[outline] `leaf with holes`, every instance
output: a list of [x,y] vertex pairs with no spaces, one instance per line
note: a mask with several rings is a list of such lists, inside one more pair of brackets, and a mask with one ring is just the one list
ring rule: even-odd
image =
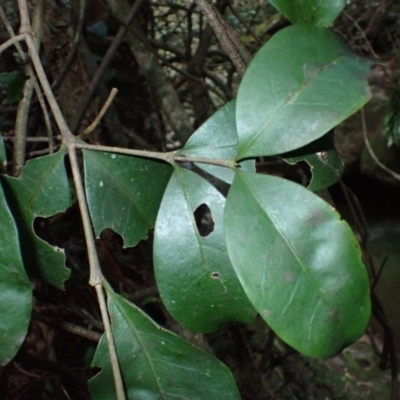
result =
[[365,267],[362,263],[359,246],[350,228],[329,205],[311,192],[299,185],[277,177],[245,173],[238,171],[227,198],[224,219],[226,241],[229,255],[245,291],[256,309],[274,331],[285,341],[297,350],[311,357],[331,357],[359,338],[367,326],[370,315],[369,282]]
[[290,21],[294,24],[299,23],[309,23],[317,25],[328,26],[334,21],[346,5],[346,0],[274,0],[270,0],[271,4]]
[[343,159],[341,157],[334,147],[334,141],[333,130],[316,141],[304,147],[293,152],[282,155],[283,158],[290,164],[294,164],[300,161],[304,161],[310,166],[312,177],[308,189],[312,191],[318,191],[326,188],[332,185],[338,181],[342,175],[345,167]]
[[32,301],[31,285],[24,269],[21,256],[17,230],[4,197],[4,194],[0,185],[0,296],[0,336],[1,340],[0,353],[0,366],[7,364],[15,355],[24,340],[29,326]]
[[367,79],[372,62],[361,59],[350,50],[335,33],[328,29],[309,25],[296,25],[281,30],[261,48],[250,64],[239,87],[236,108],[237,127],[239,140],[238,160],[245,158],[285,153],[304,146],[321,137],[339,123],[363,106],[371,96]]
[[95,232],[98,237],[105,228],[111,228],[123,237],[125,247],[133,247],[142,239],[147,238],[148,232],[154,225],[161,200],[166,186],[171,175],[172,169],[168,164],[156,161],[116,154],[84,150],[84,159],[86,190],[88,204]]
[[28,161],[19,178],[5,176],[1,177],[8,204],[14,216],[18,229],[24,264],[29,276],[43,280],[55,286],[62,287],[64,282],[69,276],[69,269],[65,267],[65,256],[63,250],[53,246],[43,240],[36,235],[33,228],[33,222],[36,217],[48,217],[63,211],[72,205],[69,183],[64,164],[65,149],[63,146],[57,153]]
[[[227,367],[214,357],[201,351],[174,334],[163,329],[157,325],[146,315],[134,305],[115,293],[108,291],[108,307],[111,319],[118,357],[126,392],[127,399],[136,400],[176,399],[207,400],[213,399],[228,400],[240,400],[240,396],[231,373]],[[102,371],[89,381],[89,387],[94,400],[107,400],[116,398],[112,372],[105,337],[103,335],[96,352],[92,365],[101,367]]]
[[211,332],[216,330],[223,324],[229,322],[250,323],[255,317],[255,311],[246,297],[229,260],[226,248],[223,230],[223,212],[225,199],[211,184],[191,171],[177,167],[172,176],[164,195],[157,218],[154,239],[154,265],[157,283],[163,302],[174,318],[187,329],[199,332]]

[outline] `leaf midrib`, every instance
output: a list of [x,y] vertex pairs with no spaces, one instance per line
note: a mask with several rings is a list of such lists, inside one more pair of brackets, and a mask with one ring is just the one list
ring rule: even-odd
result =
[[[301,91],[308,86],[326,69],[340,60],[346,56],[344,55],[340,55],[333,60],[317,70],[312,77],[312,79],[307,80],[294,92],[291,95],[273,114],[270,119],[265,122],[256,134],[252,136],[245,146],[242,147],[239,151],[236,159],[239,160],[244,157],[246,157],[246,151],[250,148],[263,132],[272,122],[287,105],[296,98]],[[239,147],[240,149],[240,142]],[[240,135],[239,138],[240,141]]]

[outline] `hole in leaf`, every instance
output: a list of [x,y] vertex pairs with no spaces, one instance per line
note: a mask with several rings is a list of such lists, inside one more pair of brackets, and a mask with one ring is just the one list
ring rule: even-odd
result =
[[167,323],[167,319],[162,309],[159,304],[155,301],[146,304],[142,306],[142,309],[157,323],[162,326],[163,326]]
[[194,216],[199,234],[203,237],[207,237],[209,234],[213,232],[215,223],[213,221],[210,208],[205,204],[203,202],[194,212]]
[[281,177],[292,181],[304,186],[308,186],[312,178],[312,174],[310,166],[307,162],[303,161],[299,161],[292,165],[285,161],[279,157],[263,157],[257,160],[256,167],[257,172]]
[[221,276],[220,275],[219,272],[212,272],[211,275],[212,278],[217,279]]

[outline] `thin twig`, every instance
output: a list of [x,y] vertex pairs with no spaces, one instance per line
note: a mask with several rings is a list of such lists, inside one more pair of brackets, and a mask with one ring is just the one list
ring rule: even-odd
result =
[[[26,143],[28,124],[28,120],[35,81],[30,64],[25,65],[25,72],[28,76],[31,75],[31,79],[25,80],[23,91],[23,96],[18,105],[15,126],[15,136],[12,161],[12,175],[15,177],[19,176],[25,163]],[[43,17],[43,0],[35,0],[34,3],[32,23],[33,23],[33,29],[35,33],[35,44],[37,49],[39,49],[42,35]]]
[[366,36],[365,32],[363,30],[360,26],[358,22],[349,14],[347,12],[343,11],[343,15],[345,16],[352,21],[355,26],[360,33],[364,40],[368,49],[372,55],[376,60],[379,60],[380,59],[378,55],[375,52]]
[[203,69],[203,73],[205,77],[210,79],[213,83],[221,89],[225,96],[227,101],[231,100],[234,96],[233,95],[232,90],[219,76],[208,69],[204,67]]
[[232,169],[236,169],[237,165],[237,163],[233,160],[217,159],[201,158],[182,156],[174,155],[173,158],[174,161],[183,162],[188,162],[205,164],[214,165],[220,166]]
[[379,281],[384,268],[386,263],[388,259],[388,256],[385,256],[379,269],[378,273],[376,274],[376,278],[375,278],[373,283],[371,287],[371,292],[373,292],[375,290],[376,286],[377,285]]
[[[26,158],[29,159],[34,157],[41,156],[49,154],[49,148],[44,148],[46,149],[36,150],[32,151],[28,153],[27,154]],[[59,148],[59,146],[53,146],[53,148],[56,152]]]
[[[49,140],[49,138],[44,136],[39,136],[37,137],[27,137],[26,140],[28,142],[32,142],[36,143],[38,142],[47,143]],[[14,136],[3,136],[3,140],[6,141],[12,141],[14,140]],[[54,137],[54,139],[62,141],[62,137],[58,135]]]
[[254,32],[244,19],[236,10],[231,3],[228,2],[228,7],[232,13],[240,22],[245,28],[247,32],[248,33],[252,36],[259,45],[262,45],[262,41],[260,39]]
[[125,394],[123,385],[121,375],[115,344],[113,339],[111,326],[107,308],[105,300],[105,296],[102,284],[101,283],[95,285],[97,296],[104,325],[106,338],[108,347],[110,354],[110,360],[113,366],[117,366],[117,368],[113,368],[114,381],[115,381],[117,396],[119,400],[125,399]]
[[94,130],[106,112],[108,108],[114,99],[118,91],[116,88],[113,88],[110,93],[105,103],[100,111],[94,120],[79,136],[80,138],[84,138]]
[[[163,49],[163,46],[160,46],[161,41],[156,41],[149,39],[144,35],[138,32],[134,27],[127,24],[119,18],[115,13],[111,12],[112,17],[114,18],[124,27],[137,39],[165,66],[169,67],[174,71],[188,79],[201,84],[209,90],[214,93],[224,101],[227,99],[217,90],[213,86],[208,84],[200,78],[192,75],[182,69],[178,68],[165,57],[159,54],[155,48],[159,48]],[[179,58],[182,54],[181,52],[175,53],[175,47],[170,47],[168,51],[178,55]],[[221,54],[221,55],[226,57],[226,54]]]
[[13,363],[13,364],[16,369],[21,373],[24,375],[37,379],[42,379],[43,377],[43,373],[42,375],[38,375],[33,373],[31,373],[22,368],[15,360]]
[[389,174],[394,178],[397,180],[400,180],[400,175],[390,169],[383,164],[377,157],[372,148],[368,138],[365,119],[364,111],[365,110],[361,109],[361,117],[364,140],[368,151],[370,155],[376,164],[383,170]]
[[156,159],[164,161],[168,163],[172,163],[173,158],[172,153],[163,153],[144,150],[129,149],[116,147],[98,145],[94,145],[81,142],[76,143],[76,148],[98,151],[113,153],[129,155],[147,158]]
[[96,342],[99,342],[102,334],[81,326],[63,320],[57,319],[53,319],[45,316],[38,312],[34,312],[32,317],[36,320],[43,322],[48,325],[57,329],[61,329],[65,331]]
[[47,98],[54,117],[62,135],[66,143],[74,142],[75,140],[67,125],[60,108],[57,102],[49,84],[40,59],[36,49],[36,47],[31,29],[30,23],[28,17],[28,10],[26,0],[18,0],[20,9],[21,23],[20,31],[26,35],[25,41],[28,47],[28,50],[38,78],[42,86],[44,92]]
[[201,158],[189,157],[180,155],[176,155],[172,152],[163,153],[144,150],[128,149],[116,147],[88,144],[80,142],[76,144],[76,148],[98,151],[121,154],[136,156],[144,158],[148,158],[161,160],[174,165],[174,162],[185,162],[200,163],[220,166],[232,169],[236,169],[236,164],[234,160]]
[[4,43],[1,45],[0,46],[0,54],[4,51],[9,47],[16,44],[17,43],[24,40],[25,38],[25,34],[20,34],[18,35],[13,37],[9,39]]
[[[49,114],[39,85],[36,79],[36,77],[31,64],[27,64],[27,71],[28,75],[32,81],[39,102],[43,113],[47,130],[49,141],[49,152],[52,153],[53,151],[53,143],[52,134],[53,136],[50,120]],[[16,37],[15,33],[4,11],[0,5],[0,16],[8,32],[11,37]],[[21,59],[25,62],[27,61],[27,55],[23,50],[20,44],[17,42],[15,46]]]
[[[87,94],[81,101],[79,105],[73,122],[71,126],[72,132],[77,133],[79,128],[80,123],[87,108],[96,90],[99,83],[121,42],[127,31],[127,29],[123,26],[121,26],[118,31],[113,41],[102,60],[100,65],[97,69],[90,83],[89,89]],[[137,14],[144,0],[136,0],[133,5],[126,20],[127,26],[131,23]]]
[[[37,52],[29,19],[29,15],[26,0],[18,0],[19,9],[21,21],[20,32],[26,34],[26,42],[30,56],[36,71],[39,80],[45,93],[64,142],[67,147],[74,182],[83,224],[88,253],[90,270],[90,284],[95,287],[101,307],[104,309],[105,302],[102,287],[103,276],[100,268],[87,204],[77,158],[76,151],[76,140],[69,129],[53,93],[44,71],[41,61]],[[107,312],[102,312],[102,317],[109,343],[108,349],[110,357],[118,400],[125,400],[125,394],[123,390],[122,378],[113,341],[109,317]]]

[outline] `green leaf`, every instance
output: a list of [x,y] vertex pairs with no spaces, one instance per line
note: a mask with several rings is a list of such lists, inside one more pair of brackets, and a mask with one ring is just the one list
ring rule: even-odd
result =
[[14,216],[18,228],[24,264],[29,276],[41,279],[55,286],[62,287],[64,282],[70,275],[69,269],[65,267],[65,256],[63,250],[52,246],[38,237],[33,230],[33,222],[36,217],[48,217],[63,211],[72,205],[69,183],[64,164],[65,147],[62,147],[57,153],[28,161],[21,174],[17,179],[7,176],[1,176],[8,204]]
[[0,366],[7,364],[13,358],[23,342],[26,335],[30,320],[30,315],[32,303],[31,285],[24,269],[21,257],[17,232],[16,227],[4,197],[3,191],[0,185],[0,292]]
[[0,73],[0,86],[4,86],[7,90],[7,96],[6,100],[8,104],[13,104],[18,102],[23,96],[23,92],[22,92],[24,84],[28,77],[21,72],[17,71],[9,73]]
[[[250,323],[257,315],[247,298],[230,263],[226,248],[223,227],[223,211],[225,199],[210,183],[191,171],[177,167],[172,176],[164,195],[157,219],[154,238],[154,265],[157,284],[163,302],[174,318],[183,326],[193,331],[202,332],[211,332],[216,330],[223,324],[229,322],[237,322]],[[206,236],[200,234],[195,221],[194,212],[204,203],[209,209],[212,216],[206,215],[209,223],[214,222],[213,231]]]
[[281,30],[268,41],[255,56],[245,74],[239,88],[236,106],[237,127],[239,138],[239,153],[236,159],[285,153],[303,146],[321,137],[339,123],[359,109],[371,96],[367,80],[371,62],[361,59],[350,50],[335,33],[328,29],[309,25],[296,25]]
[[346,5],[346,0],[270,0],[271,4],[290,21],[294,24],[299,23],[308,23],[317,25],[328,26],[334,21]]
[[[202,400],[220,399],[225,400],[241,400],[231,373],[228,368],[215,358],[201,351],[174,334],[167,331],[157,325],[150,319],[137,307],[120,296],[109,292],[108,304],[120,367],[122,372],[127,398],[133,400],[179,399]],[[102,371],[89,382],[89,387],[94,400],[108,400],[116,398],[112,373],[104,334],[95,355],[93,365],[102,367]]]
[[84,150],[84,162],[87,199],[94,229],[97,236],[106,228],[111,228],[123,237],[125,247],[133,247],[142,239],[147,237],[149,229],[154,226],[159,206],[166,186],[171,175],[172,169],[168,164],[156,161],[116,154]]
[[[235,114],[236,100],[234,99],[223,106],[195,131],[183,148],[175,152],[176,155],[182,155],[187,157],[206,158],[212,159],[231,160],[236,157],[238,149],[238,136],[236,126],[236,118]],[[231,169],[215,165],[200,163],[196,163],[197,166],[210,174],[227,183],[231,184],[234,178],[234,173]],[[240,163],[241,169],[251,172],[255,171],[255,160],[247,160]]]
[[256,309],[269,325],[285,341],[300,352],[312,357],[332,357],[362,335],[368,323],[370,315],[369,282],[366,270],[362,262],[359,246],[350,228],[329,205],[311,192],[299,185],[277,177],[245,173],[238,171],[227,198],[224,219],[228,253],[245,291]]
[[[188,157],[216,159],[221,159],[225,160],[234,159],[237,154],[238,138],[237,134],[235,112],[236,100],[233,100],[223,106],[193,133],[186,144],[183,148],[175,152],[176,155],[182,155]],[[198,167],[204,170],[208,173],[227,183],[232,183],[234,176],[234,172],[228,168],[212,165],[200,163],[195,163]]]
[[190,157],[218,159],[234,159],[237,153],[238,138],[237,136],[235,112],[236,100],[233,100],[223,106],[193,133],[183,148],[175,152],[175,154]]
[[[232,184],[235,174],[235,171],[231,169],[217,165],[205,164],[196,163],[196,165],[205,171],[209,174],[216,177],[222,181],[227,183]],[[241,161],[238,165],[241,170],[249,172],[256,172],[255,159],[250,159]]]
[[319,191],[332,185],[339,180],[343,173],[345,165],[343,160],[335,148],[334,145],[333,131],[316,141],[304,147],[293,152],[282,155],[283,158],[290,164],[294,164],[300,161],[304,161],[308,163],[311,169],[312,177],[308,189],[312,191]]

